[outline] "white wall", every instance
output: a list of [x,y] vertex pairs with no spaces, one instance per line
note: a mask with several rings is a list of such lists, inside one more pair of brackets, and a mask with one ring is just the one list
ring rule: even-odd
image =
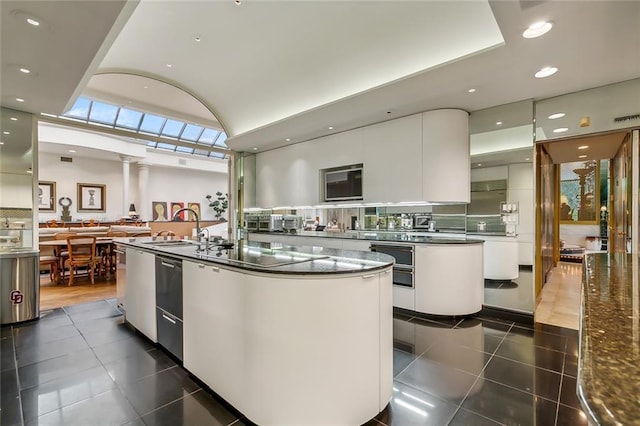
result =
[[[122,197],[123,187],[122,163],[118,161],[79,157],[73,157],[73,163],[60,162],[60,155],[48,153],[40,153],[39,168],[39,180],[56,182],[56,211],[55,213],[41,212],[38,220],[43,221],[55,218],[59,219],[63,211],[57,202],[62,197],[69,197],[73,203],[70,209],[73,220],[93,218],[103,221],[113,221],[120,218],[128,205],[124,206]],[[228,185],[227,174],[214,172],[150,165],[149,170],[148,196],[149,204],[153,201],[166,201],[168,205],[172,202],[200,202],[203,219],[214,219],[214,212],[207,206],[206,194],[214,195],[216,191],[227,192]],[[106,213],[78,213],[77,183],[106,184]],[[132,161],[130,168],[130,202],[134,202],[139,211],[138,180],[138,166]],[[146,209],[151,212],[151,204]]]

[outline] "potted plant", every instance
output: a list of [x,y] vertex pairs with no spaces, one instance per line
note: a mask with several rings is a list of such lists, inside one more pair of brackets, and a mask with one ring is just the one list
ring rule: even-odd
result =
[[223,221],[227,221],[222,217],[228,208],[228,193],[222,194],[224,193],[217,191],[215,197],[210,195],[205,196],[209,203],[209,207],[213,209],[215,213],[214,215],[216,220]]

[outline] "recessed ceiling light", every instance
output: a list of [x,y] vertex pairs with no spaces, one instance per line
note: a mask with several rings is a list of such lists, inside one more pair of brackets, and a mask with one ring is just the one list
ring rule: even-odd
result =
[[148,86],[144,85],[146,86],[143,86],[144,89],[148,89]]
[[55,117],[53,118],[57,117],[56,115],[48,113],[42,112],[40,114],[44,116],[51,117]]
[[259,149],[256,147],[253,148],[254,152],[255,151]]
[[528,157],[524,159],[526,160],[524,161],[530,161],[530,158]]
[[41,23],[37,20],[33,18],[28,18],[26,19],[27,23],[28,23],[33,26],[39,26],[40,24]]
[[327,128],[330,130],[333,130],[335,128],[331,126]]
[[285,141],[288,142],[292,140],[290,138],[286,138]]
[[24,99],[20,98],[16,98],[16,101],[20,102],[24,102]]
[[590,147],[587,145],[581,145],[583,146],[579,146],[578,149],[581,150],[587,149]]
[[197,35],[199,36],[195,36],[194,39],[196,42],[200,42],[202,40],[201,36]]
[[525,38],[535,38],[541,36],[545,34],[552,29],[553,24],[551,22],[541,21],[535,23],[531,25],[523,32],[522,36]]
[[8,135],[11,133],[8,131],[3,131],[3,134]]
[[564,117],[566,114],[561,112],[559,113],[555,113],[548,116],[548,119],[556,119]]
[[560,133],[568,131],[569,129],[565,127],[559,127],[561,128],[557,128],[552,131],[555,133]]
[[172,68],[172,64],[168,63],[165,65],[169,68]]
[[236,5],[241,5],[241,0],[234,0]]
[[482,163],[477,163],[477,166],[482,166]]
[[4,142],[0,142],[0,145],[4,145]]
[[31,71],[29,69],[25,68],[21,68],[19,69],[22,73],[29,74]]
[[587,158],[587,155],[579,155],[578,158]]
[[29,170],[28,168],[26,172],[29,174],[33,173],[32,172],[32,170],[30,167]]
[[474,88],[472,88],[468,90],[469,93],[473,93],[477,90]]
[[19,120],[15,117],[11,117],[10,120],[12,121],[16,121]]
[[501,125],[504,123],[502,121],[498,121],[497,123],[496,121],[496,125]]
[[545,67],[535,73],[535,77],[538,78],[543,78],[548,77],[554,74],[558,71],[558,67]]
[[76,153],[76,150],[69,149],[71,150],[67,151],[71,153]]

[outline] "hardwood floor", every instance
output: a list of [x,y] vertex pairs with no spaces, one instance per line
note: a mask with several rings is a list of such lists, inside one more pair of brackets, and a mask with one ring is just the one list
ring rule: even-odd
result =
[[540,300],[535,312],[535,321],[538,322],[578,330],[579,328],[579,321],[581,290],[582,282],[582,263],[578,263],[560,262],[557,267],[553,269],[550,277],[548,281],[544,286],[541,293]]
[[41,275],[40,284],[40,312],[55,308],[89,302],[112,298],[116,298],[116,283],[113,277],[109,280],[102,277],[96,277],[94,286],[91,284],[88,277],[79,277],[74,280],[74,285],[70,287],[66,283],[56,285],[52,284],[48,275]]

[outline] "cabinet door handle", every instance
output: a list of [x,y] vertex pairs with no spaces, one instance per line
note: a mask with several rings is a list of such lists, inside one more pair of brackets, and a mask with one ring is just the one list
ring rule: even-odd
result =
[[173,319],[164,314],[162,314],[162,317],[168,321],[174,324],[176,324],[176,321]]
[[125,252],[120,250],[116,250],[118,249],[114,250],[115,253],[120,254],[125,254]]
[[362,277],[363,279],[367,279],[375,277],[376,274],[369,274],[367,275],[363,275]]
[[204,269],[205,267],[205,265],[203,264],[198,264],[198,266],[200,269]]
[[167,263],[163,261],[161,262],[162,266],[165,266],[171,268],[175,268],[175,265],[170,263]]
[[384,273],[385,275],[391,273],[391,270],[388,270],[384,271]]
[[211,267],[211,270],[214,272],[220,272],[220,268],[216,267]]

